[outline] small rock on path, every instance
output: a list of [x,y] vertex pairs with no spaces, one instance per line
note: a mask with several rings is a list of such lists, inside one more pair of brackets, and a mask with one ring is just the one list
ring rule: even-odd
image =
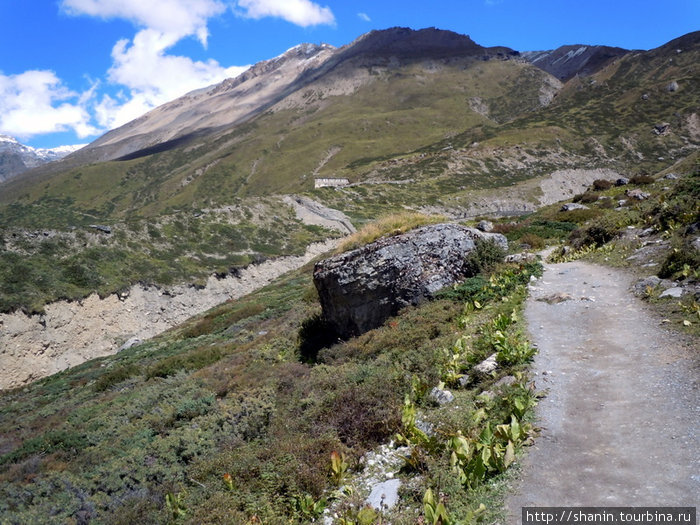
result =
[[[519,488],[507,499],[508,523],[519,524],[523,506],[697,506],[700,492],[700,442],[697,431],[700,418],[699,374],[697,351],[679,335],[665,331],[642,303],[628,291],[632,278],[621,271],[581,262],[546,265],[545,275],[534,286],[526,307],[526,316],[533,342],[540,348],[534,366],[537,389],[549,391],[537,407],[538,425],[543,429],[534,446],[525,455]],[[570,294],[572,300],[551,305],[540,300],[556,293]]]

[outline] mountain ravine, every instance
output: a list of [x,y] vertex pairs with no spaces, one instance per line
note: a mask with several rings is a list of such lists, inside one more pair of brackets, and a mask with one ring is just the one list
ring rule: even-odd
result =
[[221,279],[211,275],[204,288],[182,285],[166,289],[155,287],[132,286],[128,293],[110,295],[102,300],[96,293],[79,302],[60,301],[47,305],[45,314],[28,316],[23,313],[0,314],[0,390],[16,387],[77,365],[91,359],[113,354],[125,343],[149,338],[181,323],[186,319],[226,301],[243,296],[263,286],[285,272],[299,267],[321,254],[333,249],[338,243],[337,238],[310,245],[304,255],[284,257],[249,266],[238,273]]

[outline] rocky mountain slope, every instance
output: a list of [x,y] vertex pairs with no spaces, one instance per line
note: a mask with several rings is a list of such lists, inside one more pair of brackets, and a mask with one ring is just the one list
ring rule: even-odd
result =
[[44,149],[45,148],[37,149],[22,144],[12,137],[0,134],[0,183],[38,166],[58,160],[82,148],[85,144],[70,146],[61,146],[56,148]]
[[[400,208],[436,211],[455,217],[484,213],[525,213],[542,203],[542,182],[564,171],[577,174],[609,169],[621,175],[660,171],[688,157],[700,146],[698,74],[700,33],[689,34],[655,50],[626,53],[586,77],[576,76],[564,83],[506,48],[483,48],[464,35],[432,29],[418,31],[396,28],[370,33],[343,47],[299,46],[273,60],[259,64],[238,78],[179,99],[108,135],[60,163],[37,169],[3,185],[0,195],[0,218],[4,226],[0,267],[11,303],[35,312],[47,300],[116,291],[141,280],[154,285],[173,278],[193,281],[263,257],[299,252],[301,239],[318,240],[325,233],[300,226],[280,195],[301,194],[347,214],[356,224]],[[90,239],[95,224],[109,226],[116,234],[99,238],[107,249],[99,253],[93,242],[57,242],[53,230]],[[315,178],[345,178],[351,183],[345,187],[313,189]],[[123,160],[92,162],[102,155]],[[575,179],[566,187],[576,189]]]
[[534,65],[546,71],[565,82],[577,75],[584,76],[590,76],[598,71],[616,59],[631,52],[622,48],[603,46],[566,45],[553,50],[545,51],[526,51],[520,55]]
[[[329,90],[321,96],[350,94],[371,80],[364,75],[358,75],[357,68],[385,67],[389,62],[395,68],[424,60],[442,60],[450,58],[508,56],[516,53],[506,48],[487,49],[476,44],[468,37],[451,32],[432,29],[416,31],[405,28],[394,28],[383,31],[374,31],[339,49],[329,45],[301,44],[270,60],[260,62],[239,76],[216,85],[190,93],[162,106],[131,122],[108,133],[91,144],[81,154],[83,160],[99,161],[140,156],[171,148],[198,135],[205,135],[249,120],[318,81]],[[296,97],[291,104],[301,107],[308,103],[308,97]],[[349,63],[354,64],[339,75],[333,72]]]

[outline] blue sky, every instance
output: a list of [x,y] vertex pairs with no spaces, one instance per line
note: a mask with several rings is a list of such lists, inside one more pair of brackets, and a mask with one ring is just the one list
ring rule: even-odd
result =
[[250,64],[276,56],[302,41],[343,46],[367,31],[395,26],[436,27],[470,35],[479,45],[503,45],[522,51],[554,48],[566,44],[604,44],[633,49],[651,49],[689,32],[700,29],[700,0],[400,0],[69,0],[0,0],[0,131],[36,148],[90,142],[106,131],[135,118],[154,107],[189,91],[237,75]]

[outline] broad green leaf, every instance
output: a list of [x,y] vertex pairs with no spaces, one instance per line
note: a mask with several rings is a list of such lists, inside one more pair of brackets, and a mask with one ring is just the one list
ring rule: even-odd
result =
[[504,465],[507,469],[515,460],[515,451],[514,446],[512,441],[509,441],[505,452],[504,461]]

